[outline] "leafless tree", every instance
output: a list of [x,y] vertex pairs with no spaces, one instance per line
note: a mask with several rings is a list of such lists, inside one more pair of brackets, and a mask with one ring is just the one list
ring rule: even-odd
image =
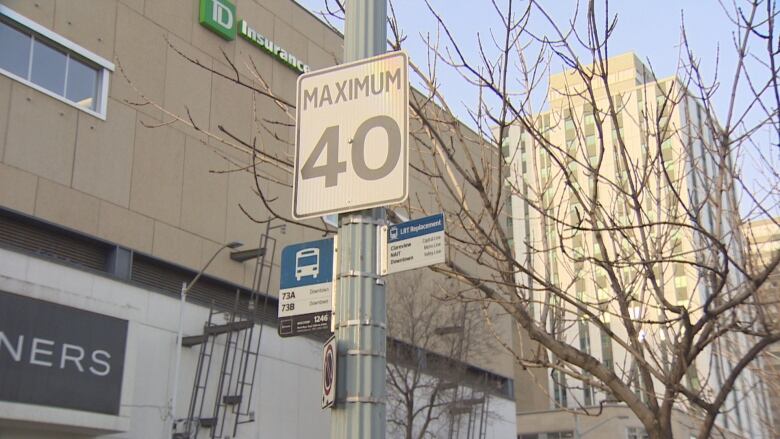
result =
[[[579,2],[568,20],[558,21],[538,0],[491,2],[496,24],[479,41],[477,54],[466,52],[454,31],[429,3],[428,10],[438,25],[434,36],[423,36],[431,54],[424,65],[411,63],[419,89],[411,95],[413,179],[426,183],[405,204],[391,207],[411,216],[443,211],[447,217],[450,259],[432,270],[465,286],[457,299],[501,310],[518,326],[518,344],[507,344],[520,368],[552,374],[556,389],[567,391],[576,401],[560,405],[589,415],[599,400],[616,400],[628,405],[653,439],[673,436],[673,411],[680,409],[699,421],[698,438],[715,436],[725,418],[735,422],[740,408],[761,406],[762,385],[753,372],[760,368],[759,354],[780,338],[757,293],[780,262],[775,256],[759,270],[751,272],[740,227],[747,220],[772,217],[778,207],[778,160],[780,37],[776,31],[777,5],[773,0],[711,2],[709,10],[726,15],[733,26],[732,62],[713,60],[718,74],[707,76],[682,24],[680,65],[673,78],[659,80],[651,67],[637,67],[631,78],[638,85],[628,92],[614,90],[621,73],[612,64],[609,46],[621,22],[608,1]],[[262,104],[279,107],[278,121],[255,116],[257,135],[243,140],[220,125],[218,133],[207,132],[187,115],[177,115],[142,97],[137,104],[157,106],[169,123],[180,123],[204,132],[221,147],[244,151],[248,160],[233,163],[235,170],[254,172],[258,198],[271,217],[290,221],[289,206],[276,204],[262,184],[287,185],[275,175],[292,172],[291,157],[264,144],[262,138],[290,143],[289,134],[280,134],[295,124],[293,104],[275,96],[251,60],[226,59],[233,73],[211,72],[233,81]],[[478,95],[465,122],[457,119],[437,74],[442,68],[453,68]],[[390,46],[402,50],[408,39],[392,13]],[[340,3],[327,2],[328,17],[337,21],[343,12]],[[570,71],[553,84],[549,73],[560,68]],[[298,225],[328,231],[327,225],[301,221]],[[748,180],[743,172],[749,164],[753,178]],[[178,51],[199,66],[200,60]],[[546,98],[538,91],[550,87]]]
[[[495,389],[481,377],[467,370],[467,362],[472,358],[484,355],[494,349],[494,337],[486,326],[480,303],[451,300],[457,293],[459,286],[437,275],[423,275],[420,271],[393,275],[388,278],[388,289],[391,293],[388,302],[388,332],[393,336],[388,345],[387,383],[388,393],[388,430],[391,437],[402,437],[406,439],[419,439],[437,437],[475,437],[497,415],[489,411],[489,400]],[[463,417],[472,417],[471,422],[461,422]]]

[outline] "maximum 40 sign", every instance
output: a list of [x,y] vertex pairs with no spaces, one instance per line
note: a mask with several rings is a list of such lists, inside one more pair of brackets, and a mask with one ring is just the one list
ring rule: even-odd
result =
[[296,142],[293,216],[300,219],[374,207],[403,201],[408,196],[408,59],[404,52],[393,52],[347,64],[302,75],[298,81]]

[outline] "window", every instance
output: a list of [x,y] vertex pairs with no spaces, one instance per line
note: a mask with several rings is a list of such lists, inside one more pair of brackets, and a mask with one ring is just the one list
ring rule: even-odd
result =
[[[612,341],[609,334],[602,328],[600,330],[600,337],[602,353],[602,362],[604,366],[610,369],[613,369],[613,356]],[[609,323],[605,325],[609,328]]]
[[[580,350],[589,354],[591,353],[589,329],[587,320],[584,317],[580,316],[578,321],[579,325],[579,342]],[[589,383],[585,380],[582,381],[583,393],[583,403],[585,406],[589,406],[593,405],[593,390]]]
[[627,439],[648,439],[649,437],[647,433],[644,428],[638,427],[628,427],[627,430]]
[[510,142],[509,138],[504,138],[501,143],[501,149],[503,157],[509,159],[510,157]]
[[105,119],[108,85],[108,72],[114,70],[114,65],[108,61],[28,19],[18,14],[5,6],[0,5],[0,73],[5,75],[100,118]]
[[595,123],[595,119],[592,113],[588,113],[590,114],[586,114],[584,118],[584,121],[586,125],[592,125]]
[[691,364],[686,372],[686,382],[689,389],[695,392],[701,391],[701,384],[699,378],[698,372],[695,364]]
[[555,407],[568,407],[567,398],[566,377],[564,373],[555,369],[552,376],[553,380],[553,387]]
[[581,351],[590,354],[591,352],[590,341],[589,328],[587,320],[585,317],[580,317],[578,321],[579,343]]

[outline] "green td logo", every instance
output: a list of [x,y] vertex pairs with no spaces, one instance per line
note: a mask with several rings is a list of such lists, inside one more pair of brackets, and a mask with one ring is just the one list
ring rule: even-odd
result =
[[236,22],[236,8],[234,4],[227,0],[200,0],[199,23],[216,33],[224,39],[229,41],[235,39],[237,31]]

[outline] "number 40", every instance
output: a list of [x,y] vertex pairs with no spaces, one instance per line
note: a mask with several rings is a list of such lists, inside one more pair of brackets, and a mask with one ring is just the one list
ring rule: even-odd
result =
[[[357,129],[351,141],[351,163],[354,171],[362,180],[378,180],[390,174],[398,162],[401,151],[401,139],[400,128],[393,118],[383,115],[378,115],[365,120]],[[325,177],[325,187],[337,186],[338,174],[346,172],[347,162],[339,160],[339,126],[331,126],[326,128],[312,152],[301,169],[301,175],[303,179]],[[365,142],[367,134],[374,128],[381,128],[386,131],[388,143],[387,156],[381,166],[375,169],[369,168],[366,162],[366,149]],[[325,149],[325,163],[321,165],[316,164],[323,153]]]

